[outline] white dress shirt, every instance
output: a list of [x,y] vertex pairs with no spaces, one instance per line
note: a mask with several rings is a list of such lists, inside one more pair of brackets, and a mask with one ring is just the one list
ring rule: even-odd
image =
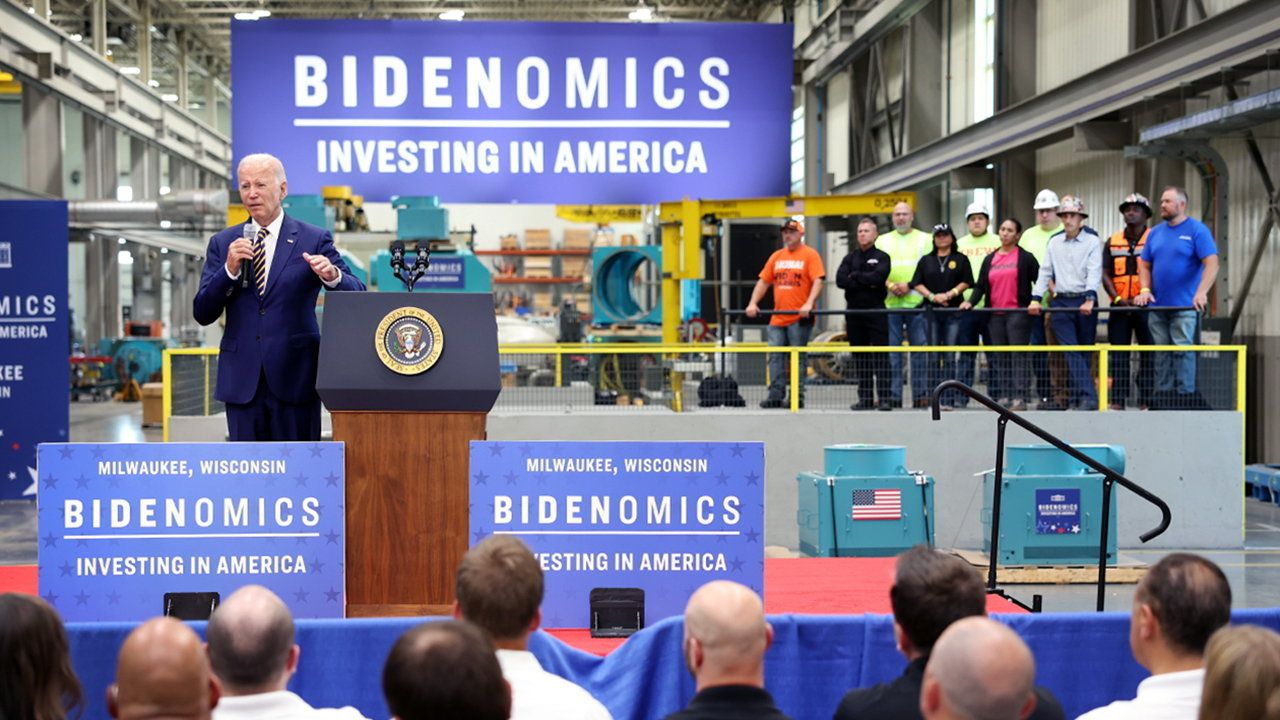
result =
[[[282,210],[272,222],[267,225],[268,235],[263,239],[264,255],[265,277],[268,281],[271,277],[271,268],[275,252],[277,246],[284,217]],[[330,288],[336,287],[342,278],[341,270],[335,264],[334,269],[338,271],[336,278],[331,281],[321,278],[323,283]],[[249,224],[255,239],[261,227],[256,221],[250,218]],[[233,280],[240,280],[240,271],[233,274],[224,266],[228,276]]]
[[1205,673],[1203,669],[1152,675],[1139,684],[1135,699],[1128,701],[1117,701],[1081,715],[1079,720],[1197,720]]
[[565,679],[544,670],[531,652],[499,649],[496,653],[505,678],[510,685],[512,694],[511,720],[612,720],[609,711],[585,689]]
[[212,714],[213,720],[367,720],[359,711],[352,707],[345,707],[336,709],[320,708],[313,708],[299,696],[289,691],[277,691],[251,695],[230,697],[226,696],[221,697]]

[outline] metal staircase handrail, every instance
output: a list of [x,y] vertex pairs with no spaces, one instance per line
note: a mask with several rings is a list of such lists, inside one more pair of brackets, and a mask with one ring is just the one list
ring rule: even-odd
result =
[[1001,406],[988,396],[957,380],[947,380],[934,388],[931,398],[932,420],[941,420],[941,396],[947,390],[953,390],[965,395],[997,414],[997,451],[993,494],[992,523],[988,577],[988,591],[999,592],[996,585],[1000,514],[1004,458],[1005,430],[1010,421],[1050,444],[1103,476],[1103,501],[1101,531],[1099,550],[1097,611],[1104,611],[1111,494],[1112,483],[1117,483],[1160,509],[1162,517],[1158,526],[1140,535],[1140,540],[1145,543],[1165,532],[1171,523],[1171,510],[1164,500],[1110,468],[1088,456],[1014,412]]

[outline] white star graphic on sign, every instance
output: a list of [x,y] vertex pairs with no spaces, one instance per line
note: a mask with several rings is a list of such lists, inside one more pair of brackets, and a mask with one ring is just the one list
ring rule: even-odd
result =
[[1074,525],[1073,524],[1071,533],[1079,533],[1080,531],[1080,526],[1078,525]]
[[36,468],[32,467],[27,468],[31,478],[31,485],[23,492],[23,496],[32,496],[36,495],[37,489],[37,473]]
[[15,472],[11,471],[8,474],[8,480],[12,481],[16,480],[17,476]]

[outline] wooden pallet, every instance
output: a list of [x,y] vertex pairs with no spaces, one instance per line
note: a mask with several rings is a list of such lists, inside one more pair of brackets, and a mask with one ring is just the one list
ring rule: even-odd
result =
[[[1088,565],[997,565],[997,580],[1002,585],[1063,584],[1095,584],[1098,576],[1096,564]],[[1119,563],[1108,565],[1106,576],[1108,584],[1133,584],[1139,582],[1148,569],[1148,564],[1127,558],[1122,555]],[[979,551],[954,549],[950,551],[985,572],[989,565],[989,556]]]

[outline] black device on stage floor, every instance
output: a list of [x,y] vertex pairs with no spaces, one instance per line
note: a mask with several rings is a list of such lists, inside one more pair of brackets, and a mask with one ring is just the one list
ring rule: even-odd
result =
[[637,588],[593,588],[589,596],[591,620],[590,637],[628,637],[644,627],[644,590]]
[[216,592],[170,592],[163,595],[163,615],[182,620],[208,620],[220,602],[220,594]]

